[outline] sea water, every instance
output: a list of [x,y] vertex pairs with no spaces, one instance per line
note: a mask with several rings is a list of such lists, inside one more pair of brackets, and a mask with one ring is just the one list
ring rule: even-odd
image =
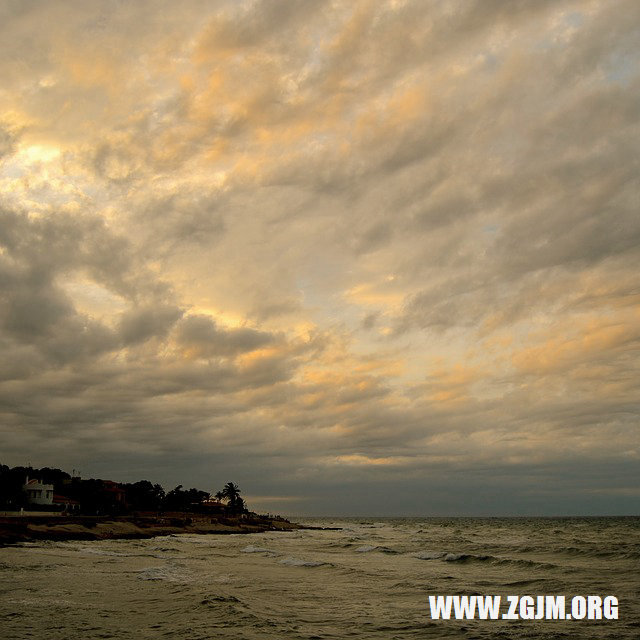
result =
[[[307,519],[302,522],[341,530],[305,530],[247,535],[178,535],[152,539],[29,543],[0,549],[0,635],[1,639],[86,640],[96,638],[254,639],[258,638],[343,639],[476,638],[480,639],[561,638],[640,639],[640,518],[537,518]],[[523,595],[583,595],[616,596],[619,602],[618,620],[431,620],[427,597],[434,594]]]

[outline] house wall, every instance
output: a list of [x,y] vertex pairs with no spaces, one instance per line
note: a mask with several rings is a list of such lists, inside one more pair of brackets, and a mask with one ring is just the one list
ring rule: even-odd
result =
[[46,505],[53,505],[53,485],[44,484],[32,482],[24,485],[24,490],[26,493],[29,504]]

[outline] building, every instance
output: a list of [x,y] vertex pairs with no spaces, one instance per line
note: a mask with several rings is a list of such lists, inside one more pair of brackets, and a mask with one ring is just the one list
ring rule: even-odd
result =
[[62,495],[58,494],[53,494],[53,504],[67,513],[76,512],[80,510],[80,503],[77,501]]
[[126,503],[126,491],[118,483],[108,480],[102,480],[102,489],[105,495],[109,496],[110,500],[113,504],[118,505],[124,506]]
[[227,509],[226,505],[218,500],[212,498],[208,498],[201,501],[198,505],[193,505],[200,508],[197,510],[202,510],[206,512],[221,513],[225,512]]
[[40,481],[36,479],[29,479],[27,476],[26,483],[22,486],[27,496],[28,503],[32,505],[53,505],[54,486],[51,484],[44,484]]

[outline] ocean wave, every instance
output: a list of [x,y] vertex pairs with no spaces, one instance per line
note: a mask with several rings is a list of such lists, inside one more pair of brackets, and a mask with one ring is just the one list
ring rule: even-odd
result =
[[353,544],[349,542],[333,542],[325,544],[324,545],[323,543],[322,548],[329,549],[345,549],[350,548],[354,545]]
[[[132,557],[138,555],[138,554],[125,553],[121,552],[102,549],[93,548],[89,547],[83,547],[78,549],[78,551],[84,554],[112,557]],[[149,554],[142,554],[145,555],[151,555]]]
[[7,604],[22,606],[32,609],[34,607],[51,607],[72,608],[77,610],[80,605],[78,602],[60,598],[34,597],[28,598],[12,599],[5,600]]
[[176,547],[166,546],[153,546],[155,547],[151,547],[151,550],[155,552],[171,552],[180,553],[180,549]]
[[520,580],[509,582],[505,582],[504,585],[506,587],[529,587],[532,585],[538,585],[548,583],[545,579],[536,578],[534,579],[530,579]]
[[280,564],[297,567],[310,567],[329,566],[330,563],[322,561],[311,561],[303,560],[296,558],[292,557],[288,557],[280,560]]
[[[443,553],[440,557],[435,559],[440,559],[446,562],[455,563],[485,563],[508,566],[518,566],[527,568],[548,569],[559,566],[551,563],[518,558],[501,557],[485,554],[457,553]],[[420,558],[423,559],[432,559],[430,558]]]
[[[166,554],[158,553],[153,553],[149,551],[144,553],[137,552],[129,553],[97,548],[85,547],[77,549],[77,552],[83,555],[98,556],[108,558],[152,558],[164,560],[170,559]],[[174,555],[174,559],[178,557]]]
[[460,553],[446,553],[443,559],[447,562],[457,562],[480,561],[482,562],[494,559],[494,556],[484,555],[479,555]]
[[174,567],[168,566],[163,566],[161,567],[150,567],[139,570],[136,571],[138,580],[151,581],[163,581],[184,583],[189,581],[189,579],[185,572]]
[[422,551],[410,555],[416,558],[423,560],[427,560],[440,559],[447,555],[446,552],[436,551]]
[[[611,548],[607,549],[584,547],[562,547],[555,550],[559,553],[563,553],[568,555],[597,558],[620,558],[629,559],[640,558],[640,550],[625,548]],[[638,545],[632,545],[635,547]]]
[[265,548],[259,547],[252,545],[248,545],[241,550],[242,553],[263,553],[273,555],[279,555],[275,551]]
[[220,603],[236,603],[240,602],[236,597],[228,595],[210,595],[203,599],[200,604],[203,605],[207,605],[211,606]]
[[398,552],[388,547],[375,545],[363,545],[355,549],[356,552],[361,553],[368,553],[373,551],[394,554]]
[[[552,563],[525,559],[511,558],[492,558],[495,564],[502,565],[512,565],[526,568],[549,569],[557,568],[559,565]],[[569,572],[569,568],[565,566],[564,570]]]

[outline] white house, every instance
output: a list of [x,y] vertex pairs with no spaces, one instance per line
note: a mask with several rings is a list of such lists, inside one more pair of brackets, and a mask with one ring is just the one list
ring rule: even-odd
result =
[[45,484],[35,479],[30,480],[27,476],[27,482],[23,485],[23,489],[27,495],[27,497],[29,504],[46,505],[53,505],[53,498],[54,486],[51,484]]

